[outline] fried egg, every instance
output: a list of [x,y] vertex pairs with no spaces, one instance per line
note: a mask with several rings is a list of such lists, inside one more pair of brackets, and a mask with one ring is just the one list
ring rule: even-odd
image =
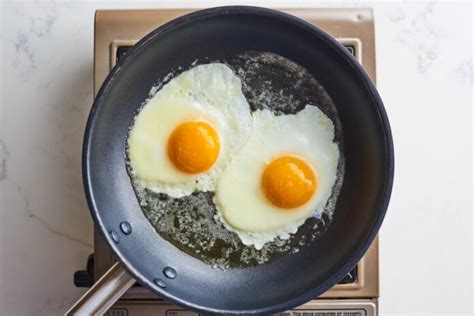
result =
[[330,197],[337,178],[337,168],[339,157],[339,149],[334,140],[334,124],[317,106],[308,105],[296,115],[285,115],[275,116],[270,110],[262,110],[253,113],[253,131],[246,145],[226,168],[219,180],[216,190],[214,201],[218,210],[217,218],[223,222],[226,228],[237,233],[244,244],[251,245],[260,250],[264,244],[277,238],[288,239],[308,217],[321,215]]
[[191,194],[194,190],[205,191],[213,191],[218,178],[232,158],[239,152],[249,137],[252,123],[249,105],[241,91],[241,81],[228,66],[218,63],[200,65],[182,73],[162,87],[143,107],[136,116],[128,137],[128,157],[132,178],[141,185],[157,193],[164,193],[177,198]]

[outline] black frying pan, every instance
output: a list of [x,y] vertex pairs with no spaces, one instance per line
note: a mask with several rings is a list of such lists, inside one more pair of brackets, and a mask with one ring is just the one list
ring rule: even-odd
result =
[[[356,265],[375,237],[384,217],[391,191],[393,175],[393,149],[389,125],[382,102],[372,82],[362,68],[344,48],[328,35],[314,26],[292,16],[276,11],[253,7],[219,7],[200,11],[178,18],[155,30],[134,46],[114,68],[100,89],[91,112],[85,133],[83,159],[85,189],[93,218],[105,239],[123,266],[137,281],[162,297],[187,308],[206,312],[237,314],[268,314],[289,309],[316,297],[337,283]],[[196,59],[222,59],[246,51],[267,51],[283,56],[305,67],[325,88],[337,107],[343,131],[345,160],[345,174],[343,186],[339,196],[333,221],[325,235],[298,253],[281,257],[268,263],[254,267],[222,270],[216,269],[181,251],[158,235],[143,214],[133,190],[124,159],[127,133],[137,110],[148,95],[150,88],[171,71],[181,66],[187,67]],[[175,278],[167,278],[162,272],[169,266],[176,272]],[[120,226],[124,221],[131,225],[131,234],[124,233]],[[166,285],[165,289],[156,284],[156,279],[162,279]]]

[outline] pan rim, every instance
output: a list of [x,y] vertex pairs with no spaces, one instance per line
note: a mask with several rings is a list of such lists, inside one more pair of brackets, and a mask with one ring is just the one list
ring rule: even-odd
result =
[[[155,29],[134,45],[123,59],[118,62],[105,79],[96,96],[88,118],[84,136],[82,163],[83,180],[88,206],[95,223],[99,226],[99,230],[109,247],[126,270],[145,287],[169,301],[195,311],[218,314],[239,315],[245,314],[252,315],[267,314],[290,309],[313,299],[326,291],[334,285],[358,263],[371,244],[378,232],[385,216],[392,191],[394,172],[394,152],[392,136],[389,121],[382,101],[372,81],[359,63],[355,61],[352,57],[336,40],[326,33],[308,22],[286,13],[271,9],[253,6],[220,6],[193,12],[177,18]],[[141,50],[146,48],[149,42],[161,34],[195,21],[217,15],[233,15],[240,14],[263,16],[285,21],[317,36],[333,49],[350,65],[354,68],[373,100],[382,126],[384,130],[386,161],[385,187],[383,191],[382,202],[373,225],[365,238],[347,261],[330,277],[317,287],[300,296],[279,304],[256,309],[242,310],[229,310],[212,308],[189,302],[173,295],[155,285],[136,269],[132,265],[112,241],[101,219],[92,188],[89,159],[92,130],[96,117],[95,112],[112,84],[114,77],[120,73],[120,69],[126,66]]]

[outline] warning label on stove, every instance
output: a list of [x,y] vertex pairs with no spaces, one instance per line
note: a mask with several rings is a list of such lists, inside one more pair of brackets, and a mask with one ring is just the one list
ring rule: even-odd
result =
[[275,316],[365,316],[367,315],[365,310],[292,310],[290,311],[283,312],[281,313],[273,315]]
[[[276,314],[273,316],[367,316],[366,310],[361,309],[359,310],[292,310]],[[167,310],[166,316],[193,316],[202,315],[193,312],[181,310]]]

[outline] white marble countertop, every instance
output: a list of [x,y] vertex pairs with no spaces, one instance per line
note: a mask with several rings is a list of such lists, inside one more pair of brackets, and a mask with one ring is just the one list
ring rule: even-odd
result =
[[[375,8],[378,86],[391,121],[396,152],[396,173],[392,200],[381,233],[381,290],[380,307],[381,315],[396,314],[472,314],[472,287],[472,107],[473,73],[471,42],[472,38],[472,9],[468,3],[452,5],[441,3],[338,3],[248,1],[245,3],[276,7],[343,6],[371,6]],[[0,252],[0,315],[54,315],[63,313],[85,290],[74,288],[72,276],[75,270],[83,269],[87,257],[92,251],[92,223],[84,198],[81,174],[81,147],[84,125],[92,100],[93,24],[94,9],[108,8],[203,7],[223,4],[224,2],[134,2],[57,1],[1,2],[1,84],[0,185],[1,189]]]

